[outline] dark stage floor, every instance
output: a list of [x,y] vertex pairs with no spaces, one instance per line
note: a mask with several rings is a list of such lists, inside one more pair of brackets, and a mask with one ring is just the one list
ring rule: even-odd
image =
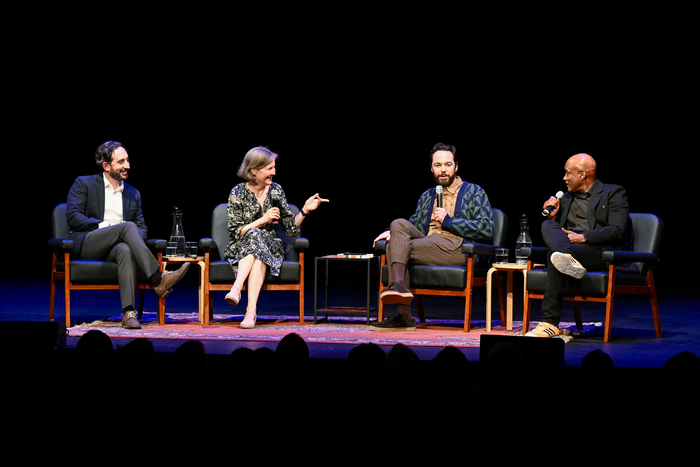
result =
[[[616,300],[612,342],[604,343],[601,327],[575,339],[565,345],[565,359],[568,365],[579,366],[584,355],[595,349],[601,349],[611,356],[616,367],[627,368],[661,368],[666,360],[679,352],[688,351],[700,355],[700,308],[695,291],[672,291],[665,287],[659,290],[660,308],[663,338],[655,338],[648,299],[643,297],[623,296]],[[31,279],[3,279],[0,285],[0,321],[44,321],[48,320],[49,290],[48,279],[35,278]],[[119,300],[117,291],[79,291],[72,294],[72,324],[101,319],[118,314]],[[259,314],[297,315],[297,297],[295,292],[262,292],[259,304]],[[195,282],[188,276],[167,300],[168,313],[195,311],[197,306],[197,294]],[[424,297],[427,317],[459,319],[463,314],[463,299],[448,297]],[[309,344],[310,356],[314,358],[345,358],[352,347],[346,344],[327,345]],[[205,346],[209,354],[229,354],[239,346],[254,348],[261,346],[275,347],[274,343],[206,341]],[[583,304],[581,308],[584,322],[603,322],[605,313],[604,304]],[[361,292],[354,296],[354,287],[331,291],[333,297],[345,303],[363,304],[365,299]],[[476,289],[474,296],[473,320],[485,320],[485,289]],[[180,341],[158,340],[154,343],[157,352],[172,352],[180,345]],[[313,284],[310,280],[307,284],[305,317],[313,319]],[[440,349],[427,347],[413,347],[422,360],[432,359]],[[215,295],[215,313],[234,313],[223,300],[224,293]],[[522,298],[515,295],[514,320],[521,320]],[[470,361],[479,361],[479,349],[462,349]],[[155,299],[151,291],[146,298],[146,311],[156,311]],[[64,306],[59,298],[55,319],[64,319]],[[563,321],[573,321],[570,305],[566,305]],[[536,300],[533,310],[533,320],[539,319],[539,304]],[[78,338],[68,336],[67,347],[74,347]],[[236,309],[237,313],[244,309],[245,299]],[[521,290],[516,279],[515,290]],[[121,345],[118,339],[114,345]]]

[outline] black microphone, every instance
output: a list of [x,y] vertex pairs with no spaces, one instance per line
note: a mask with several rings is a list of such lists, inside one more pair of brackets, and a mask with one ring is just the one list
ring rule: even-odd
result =
[[437,185],[439,186],[436,186],[436,192],[437,206],[438,208],[442,208],[443,207],[442,202],[442,196],[443,188],[441,185]]
[[[275,207],[280,208],[279,192],[275,189],[273,189],[270,194],[272,207]],[[273,225],[277,225],[279,220],[275,219],[274,219],[272,223]]]
[[[547,216],[548,216],[551,210],[554,209],[554,206],[549,206],[542,211],[542,215],[546,217]],[[558,199],[562,198],[564,194],[562,191],[558,191],[555,196]]]

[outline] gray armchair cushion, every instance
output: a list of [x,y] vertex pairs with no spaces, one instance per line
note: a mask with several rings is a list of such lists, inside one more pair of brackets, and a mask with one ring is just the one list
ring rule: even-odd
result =
[[[626,286],[647,286],[645,270],[654,267],[658,260],[657,253],[659,248],[664,226],[660,218],[652,214],[636,213],[630,213],[630,220],[628,225],[631,251],[606,251],[602,253],[602,259],[609,264],[617,265],[616,284]],[[608,271],[589,271],[580,281],[573,279],[567,281],[566,293],[601,294],[607,294]],[[546,285],[546,269],[527,271],[527,291],[535,293],[543,293]],[[524,249],[524,254],[537,263],[546,264],[548,251],[547,247],[534,247]]]
[[[609,274],[606,270],[605,272],[588,272],[581,280],[572,279],[568,281],[565,293],[572,293],[599,294],[606,294]],[[527,291],[535,293],[543,293],[545,289],[547,272],[543,269],[538,270],[532,270],[527,273]],[[646,276],[632,273],[622,273],[618,272],[616,276],[616,284],[628,286],[646,286]]]
[[[299,262],[287,261],[283,261],[281,267],[279,276],[272,276],[268,268],[265,280],[265,283],[275,284],[290,283],[298,283],[301,278],[301,266]],[[215,283],[225,283],[229,284],[234,282],[235,278],[231,267],[228,261],[215,261],[210,263],[209,276],[210,282]]]
[[[117,283],[118,279],[117,266],[116,262],[81,260],[72,260],[70,263],[70,278],[71,282],[80,283]],[[56,267],[57,272],[65,272],[64,262],[57,262]],[[139,271],[137,279],[143,282],[149,280]]]
[[[463,289],[466,287],[467,275],[467,266],[439,266],[417,265],[411,265],[409,268],[410,286],[413,288],[450,288]],[[474,271],[474,277],[485,277],[488,269],[477,267]],[[388,267],[386,264],[382,270],[382,280],[383,284],[388,285]]]

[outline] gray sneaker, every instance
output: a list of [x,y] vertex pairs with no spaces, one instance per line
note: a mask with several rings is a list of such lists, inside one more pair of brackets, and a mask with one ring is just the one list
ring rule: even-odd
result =
[[570,254],[566,254],[558,252],[554,252],[551,256],[552,263],[557,270],[562,273],[568,275],[577,279],[581,279],[587,272],[585,268],[574,258]]

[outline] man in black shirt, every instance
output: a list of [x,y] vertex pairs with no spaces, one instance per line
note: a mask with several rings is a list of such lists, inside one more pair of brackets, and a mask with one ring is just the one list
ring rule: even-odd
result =
[[553,197],[544,203],[544,207],[553,206],[547,219],[542,225],[543,239],[550,252],[547,267],[547,279],[542,306],[542,319],[536,328],[525,335],[537,337],[551,337],[559,335],[558,329],[563,301],[563,293],[570,276],[577,280],[582,278],[588,270],[607,270],[607,265],[602,259],[602,251],[618,249],[623,246],[629,215],[629,208],[625,189],[618,185],[604,184],[596,177],[597,164],[589,154],[576,154],[566,161],[564,179],[569,191],[561,200]]

